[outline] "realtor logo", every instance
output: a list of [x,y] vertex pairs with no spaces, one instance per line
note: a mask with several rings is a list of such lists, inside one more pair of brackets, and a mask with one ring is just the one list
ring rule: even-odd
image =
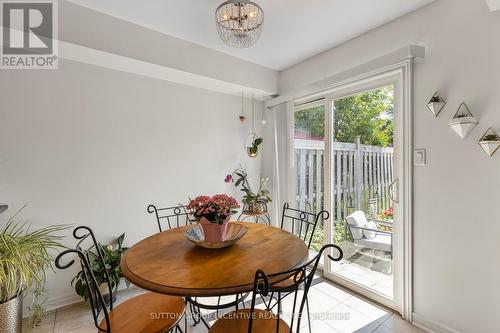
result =
[[14,1],[0,0],[1,8],[2,31],[1,34],[1,58],[0,67],[4,69],[58,69],[57,44],[57,2],[50,0]]

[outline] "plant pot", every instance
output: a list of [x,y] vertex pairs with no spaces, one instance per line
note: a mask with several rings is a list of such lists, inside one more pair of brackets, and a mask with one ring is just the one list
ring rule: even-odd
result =
[[252,158],[256,157],[258,153],[258,148],[250,147],[246,147],[247,153],[248,156]]
[[204,240],[208,242],[223,242],[225,239],[227,231],[227,227],[230,217],[227,217],[223,224],[213,223],[204,217],[202,217],[199,222],[203,230],[204,236]]
[[23,296],[17,296],[8,301],[4,303],[0,303],[0,331],[3,333],[22,333],[22,318]]
[[267,205],[265,202],[257,201],[256,202],[252,202],[244,205],[244,212],[250,214],[263,214],[267,212]]
[[[111,297],[110,297],[108,285],[107,283],[104,283],[100,285],[99,289],[106,305],[107,306],[109,306]],[[116,302],[117,298],[117,290],[115,289],[116,290],[112,290],[112,301],[115,302]]]

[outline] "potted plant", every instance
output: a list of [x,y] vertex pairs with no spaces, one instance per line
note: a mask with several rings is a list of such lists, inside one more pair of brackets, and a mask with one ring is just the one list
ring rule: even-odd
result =
[[[97,244],[98,249],[91,249],[88,253],[89,263],[95,277],[98,285],[103,286],[102,289],[104,299],[107,305],[112,297],[114,302],[116,299],[116,293],[123,276],[120,266],[121,257],[128,248],[123,246],[125,234],[123,234],[114,241],[107,245]],[[84,273],[81,269],[71,282],[72,285],[75,289],[76,293],[86,301],[89,299],[88,290],[86,283]],[[106,280],[106,269],[107,271],[112,291],[112,295],[109,295],[108,289],[105,284]],[[96,251],[100,251],[103,258],[104,266],[101,262]],[[128,280],[124,280],[128,289],[130,284]]]
[[240,207],[238,203],[235,199],[224,194],[217,194],[212,197],[208,196],[200,196],[190,201],[187,207],[189,212],[201,226],[203,229],[205,240],[209,242],[223,242],[225,239],[227,227],[231,215],[237,213],[236,209]]
[[255,214],[262,214],[267,212],[267,204],[272,201],[269,191],[265,187],[269,178],[261,178],[258,190],[255,192],[252,191],[250,184],[248,180],[248,175],[246,171],[242,169],[237,169],[231,174],[226,176],[225,183],[235,182],[235,187],[241,187],[241,191],[245,193],[241,201],[244,203],[244,213]]
[[436,92],[432,97],[427,105],[428,109],[432,112],[435,117],[437,117],[441,110],[442,110],[446,103],[442,97]]
[[488,156],[492,156],[498,149],[500,146],[500,138],[490,127],[479,141],[479,145],[481,146]]
[[472,114],[467,107],[465,103],[462,103],[460,106],[451,122],[449,124],[450,128],[454,130],[461,138],[465,138],[470,132],[479,122],[474,118]]
[[263,142],[263,139],[260,137],[254,137],[250,144],[247,148],[247,152],[248,156],[252,157],[256,157],[258,153],[259,144],[260,146]]
[[[52,268],[55,251],[64,247],[60,242],[63,237],[57,234],[67,228],[66,226],[50,226],[32,230],[30,222],[18,222],[14,220],[15,216],[8,220],[0,232],[0,327],[7,332],[21,332],[23,298],[29,291],[35,291],[34,297],[41,296],[46,280],[45,270]],[[38,316],[42,310],[41,305],[37,305],[31,309],[36,311]]]

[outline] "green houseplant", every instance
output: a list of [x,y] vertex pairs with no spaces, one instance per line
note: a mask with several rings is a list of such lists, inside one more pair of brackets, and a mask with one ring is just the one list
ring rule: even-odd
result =
[[267,209],[267,204],[272,201],[269,190],[266,189],[268,178],[261,178],[259,186],[257,192],[252,191],[250,184],[248,180],[248,175],[246,171],[242,169],[237,169],[231,174],[226,176],[225,181],[226,183],[230,183],[234,182],[235,187],[239,187],[244,194],[242,200],[245,207],[244,208],[247,212],[259,214],[264,213]]
[[[116,297],[116,292],[120,282],[123,277],[120,265],[121,258],[123,254],[128,248],[122,245],[126,234],[122,234],[113,242],[107,245],[97,244],[98,249],[93,248],[89,252],[89,263],[98,284],[101,285],[106,281],[106,269],[108,274],[111,287],[113,291],[113,301]],[[85,280],[84,272],[81,269],[72,280],[71,283],[75,289],[76,293],[86,301],[89,299],[88,291]],[[104,261],[104,266],[101,262],[96,251],[100,252]],[[110,295],[106,294],[104,296],[106,302],[109,302]],[[129,287],[129,283],[125,278],[125,282],[128,288]],[[107,288],[102,289],[107,291]]]
[[[5,328],[9,332],[20,332],[21,328],[23,298],[28,292],[33,291],[36,298],[42,294],[46,279],[46,270],[51,269],[55,252],[64,246],[59,242],[63,237],[57,234],[68,227],[57,225],[32,230],[29,222],[18,222],[14,221],[16,214],[10,218],[0,231],[0,327]],[[30,308],[38,313],[43,312],[40,304]],[[40,323],[38,319],[32,323]]]
[[263,143],[263,139],[259,137],[254,137],[251,143],[247,148],[247,154],[251,157],[256,157],[258,153],[258,149],[261,144]]

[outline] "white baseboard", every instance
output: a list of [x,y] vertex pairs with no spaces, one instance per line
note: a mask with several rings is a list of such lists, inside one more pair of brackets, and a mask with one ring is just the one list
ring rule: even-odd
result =
[[[53,312],[60,309],[70,307],[84,302],[82,298],[75,293],[73,293],[68,295],[64,296],[49,298],[47,300],[44,304],[44,307],[47,313]],[[123,291],[138,288],[134,285],[130,285],[127,289],[124,284],[119,286],[118,295]],[[29,315],[29,312],[25,310],[24,315],[25,317]]]
[[441,323],[436,322],[416,313],[413,313],[413,319],[412,324],[430,333],[461,333],[461,332],[451,328]]

